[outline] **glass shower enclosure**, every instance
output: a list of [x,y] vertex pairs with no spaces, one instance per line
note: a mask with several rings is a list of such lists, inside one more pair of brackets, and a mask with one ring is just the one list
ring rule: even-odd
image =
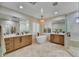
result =
[[74,12],[70,14],[66,15],[66,29],[65,42],[65,46],[70,53],[74,56],[79,56],[79,11],[75,12]]

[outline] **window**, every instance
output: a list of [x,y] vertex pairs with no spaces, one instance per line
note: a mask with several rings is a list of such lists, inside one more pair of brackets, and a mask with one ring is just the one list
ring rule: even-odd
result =
[[29,21],[27,20],[25,21],[20,21],[20,32],[29,32]]

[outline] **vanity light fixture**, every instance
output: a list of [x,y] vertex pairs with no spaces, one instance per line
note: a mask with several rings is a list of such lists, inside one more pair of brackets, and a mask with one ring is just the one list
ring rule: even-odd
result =
[[21,9],[23,9],[23,6],[21,5],[18,7]]

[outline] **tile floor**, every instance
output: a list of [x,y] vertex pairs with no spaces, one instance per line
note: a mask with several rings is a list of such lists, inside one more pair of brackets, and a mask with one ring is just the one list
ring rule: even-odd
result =
[[45,43],[41,44],[39,44],[35,43],[29,46],[27,46],[18,50],[17,50],[5,55],[5,57],[71,57],[71,55],[66,51],[65,50],[64,46],[63,46],[56,44],[48,42]]

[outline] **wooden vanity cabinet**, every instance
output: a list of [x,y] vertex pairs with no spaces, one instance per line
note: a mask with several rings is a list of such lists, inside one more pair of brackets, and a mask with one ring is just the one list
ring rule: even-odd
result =
[[51,34],[50,37],[50,42],[61,44],[64,44],[64,35],[63,35]]
[[6,52],[7,53],[15,50],[23,47],[28,45],[32,44],[32,35],[24,35],[26,36],[13,37],[3,39],[5,40]]
[[13,51],[14,49],[13,37],[11,38],[5,38],[5,43],[6,49],[6,53],[9,52]]
[[24,36],[22,37],[22,41],[21,45],[24,46],[31,44],[32,44],[32,35],[27,35],[29,36]]

